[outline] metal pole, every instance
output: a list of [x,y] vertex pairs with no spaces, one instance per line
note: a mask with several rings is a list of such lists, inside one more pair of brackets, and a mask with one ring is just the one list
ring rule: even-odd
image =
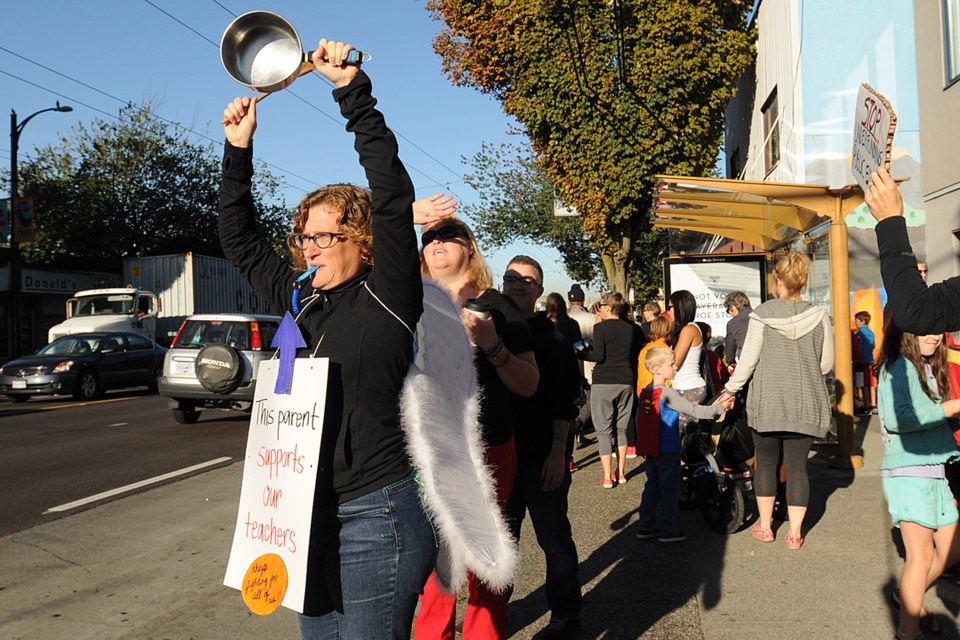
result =
[[850,321],[848,241],[848,231],[842,213],[842,196],[834,194],[834,210],[831,215],[829,254],[831,274],[831,299],[834,319],[835,371],[837,403],[836,413],[838,445],[836,454],[828,463],[832,468],[857,469],[863,467],[863,457],[854,453],[853,392],[853,372]]
[[10,232],[11,236],[10,247],[9,282],[8,288],[11,301],[10,338],[9,356],[16,359],[20,354],[20,265],[19,244],[16,239],[15,228],[16,221],[15,200],[18,194],[18,144],[20,131],[17,122],[17,113],[11,108],[11,120],[10,124],[11,140],[10,197],[9,211],[10,215]]
[[16,228],[15,220],[17,215],[15,201],[18,195],[18,145],[20,134],[27,123],[35,116],[49,111],[70,112],[74,109],[70,106],[61,106],[57,100],[56,106],[35,112],[18,124],[16,111],[11,108],[11,171],[10,194],[11,227],[10,258],[10,272],[11,322],[10,357],[15,358],[20,355],[21,347],[20,299],[21,287],[21,263],[19,249],[19,243],[15,234]]

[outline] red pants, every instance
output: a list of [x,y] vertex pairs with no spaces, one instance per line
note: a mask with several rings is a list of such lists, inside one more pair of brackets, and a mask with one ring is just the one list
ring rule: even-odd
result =
[[[468,598],[461,636],[463,640],[498,640],[506,637],[506,593],[492,593],[472,573],[468,573]],[[455,640],[456,596],[445,592],[440,586],[435,574],[432,574],[425,585],[423,594],[420,598],[420,609],[415,621],[414,640]],[[485,462],[492,468],[498,503],[503,512],[512,489],[517,463],[514,441],[512,437],[507,443],[485,448]]]

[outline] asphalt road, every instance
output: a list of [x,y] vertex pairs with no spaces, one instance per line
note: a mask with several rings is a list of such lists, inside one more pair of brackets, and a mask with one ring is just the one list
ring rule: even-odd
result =
[[[236,521],[247,420],[243,414],[209,414],[198,425],[180,426],[169,419],[163,399],[145,394],[107,396],[113,402],[76,407],[72,401],[0,406],[0,518],[5,528],[14,514],[17,532],[0,535],[0,639],[29,640],[261,639],[298,637],[296,615],[287,608],[261,618],[247,610],[238,592],[221,585]],[[811,503],[806,522],[807,540],[800,552],[786,549],[780,524],[776,543],[758,543],[745,528],[727,537],[709,530],[698,511],[683,511],[680,522],[691,538],[685,543],[666,545],[633,538],[642,482],[641,459],[628,462],[629,484],[609,491],[599,488],[596,446],[579,449],[570,500],[570,515],[578,548],[584,600],[582,639],[758,640],[776,636],[778,640],[892,638],[898,615],[889,598],[902,570],[901,550],[882,497],[879,473],[881,442],[877,417],[857,422],[856,451],[863,454],[864,468],[855,472],[831,467],[829,446],[810,455]],[[507,613],[509,638],[532,640],[549,619],[543,586],[545,566],[528,521],[521,537],[521,567]],[[41,514],[52,505],[226,455],[235,460],[188,477],[67,512],[68,517]],[[941,580],[929,590],[925,602],[944,628],[942,640],[959,640],[960,586]]]
[[[82,403],[66,397],[44,397],[24,403],[0,402],[0,509],[0,536],[20,531],[140,491],[240,460],[244,453],[249,417],[241,412],[205,411],[196,425],[182,425],[175,423],[166,407],[166,399],[144,390],[108,394],[96,402]],[[87,502],[91,497],[114,492],[118,493]],[[169,478],[131,487],[168,474]],[[80,500],[82,505],[62,508]]]

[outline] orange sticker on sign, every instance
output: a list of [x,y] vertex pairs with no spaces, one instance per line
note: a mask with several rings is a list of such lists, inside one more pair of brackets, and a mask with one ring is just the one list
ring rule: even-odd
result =
[[264,554],[257,558],[248,568],[244,576],[242,586],[242,595],[245,603],[251,611],[258,615],[267,615],[272,613],[280,607],[287,590],[288,582],[288,575],[284,560],[277,554]]

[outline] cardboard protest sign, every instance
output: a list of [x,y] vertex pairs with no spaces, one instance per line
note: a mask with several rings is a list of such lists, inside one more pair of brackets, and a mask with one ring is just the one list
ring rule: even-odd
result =
[[873,171],[883,165],[889,172],[893,137],[896,129],[896,116],[890,103],[866,83],[861,85],[857,100],[854,123],[851,171],[864,192],[868,189]]
[[300,358],[294,360],[288,393],[276,393],[278,373],[281,369],[281,361],[276,359],[263,361],[259,368],[247,444],[236,528],[224,582],[226,586],[241,590],[245,601],[251,610],[260,615],[271,613],[281,606],[303,613],[313,502],[319,459],[329,362],[327,358]]

